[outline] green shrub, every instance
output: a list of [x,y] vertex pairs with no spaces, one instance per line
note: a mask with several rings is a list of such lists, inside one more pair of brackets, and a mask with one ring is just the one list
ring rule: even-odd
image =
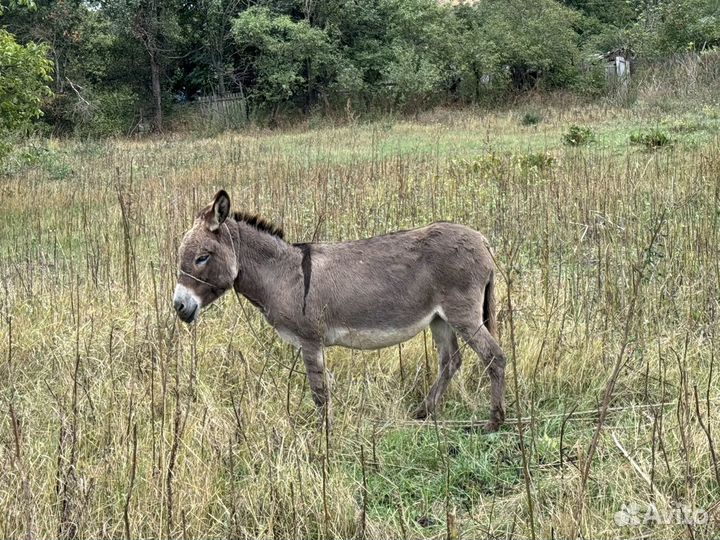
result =
[[571,146],[581,146],[589,143],[594,139],[594,135],[590,127],[574,125],[574,123],[563,136],[564,143]]
[[525,126],[533,126],[539,124],[542,120],[542,116],[535,112],[526,112],[523,116],[521,120],[521,124]]
[[38,124],[47,133],[51,133],[55,135],[65,135],[72,134],[76,123],[75,112],[78,99],[76,95],[65,92],[61,93],[56,93],[44,100],[43,107],[43,116],[41,120]]
[[4,137],[0,139],[0,166],[7,157],[7,156],[11,154],[12,150],[12,146]]
[[659,129],[654,129],[649,131],[639,131],[630,135],[630,142],[633,144],[641,145],[649,149],[662,147],[670,145],[672,143],[672,139],[663,131]]
[[483,178],[492,178],[500,176],[504,167],[507,163],[507,159],[491,151],[474,159],[451,160],[451,170],[457,174],[463,174],[478,175]]
[[131,89],[122,87],[108,91],[89,92],[87,98],[83,101],[78,100],[73,109],[73,118],[75,122],[75,133],[81,136],[94,137],[123,136],[129,134],[135,124],[138,108],[139,98]]
[[584,60],[584,67],[581,73],[570,87],[574,91],[583,96],[587,96],[593,98],[597,98],[601,96],[606,95],[612,86],[606,74],[606,64],[603,58],[594,55]]
[[49,180],[64,180],[73,172],[62,152],[58,151],[45,141],[35,139],[22,141],[16,140],[12,146],[11,150],[7,153],[0,169],[0,175],[16,175],[27,169],[37,169],[45,172]]
[[555,162],[555,158],[547,153],[528,153],[526,154],[522,154],[515,156],[515,161],[520,167],[522,171],[527,172],[532,170],[539,171],[551,168]]

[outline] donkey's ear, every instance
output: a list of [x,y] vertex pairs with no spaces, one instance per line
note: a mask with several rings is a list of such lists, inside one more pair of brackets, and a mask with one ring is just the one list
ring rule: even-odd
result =
[[215,196],[211,209],[206,215],[206,220],[207,226],[210,231],[217,231],[220,226],[224,223],[228,216],[230,211],[230,199],[228,194],[224,190],[220,190]]

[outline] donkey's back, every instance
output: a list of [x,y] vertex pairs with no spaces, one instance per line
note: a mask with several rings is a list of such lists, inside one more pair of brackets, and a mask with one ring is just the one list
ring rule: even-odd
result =
[[362,349],[386,347],[409,339],[427,327],[436,317],[447,321],[471,317],[477,322],[489,318],[490,313],[485,313],[485,297],[494,275],[494,264],[485,236],[463,225],[441,222],[416,229],[348,242],[312,245],[310,257],[312,261],[310,287],[304,300],[307,318],[313,321],[325,345],[339,345]]

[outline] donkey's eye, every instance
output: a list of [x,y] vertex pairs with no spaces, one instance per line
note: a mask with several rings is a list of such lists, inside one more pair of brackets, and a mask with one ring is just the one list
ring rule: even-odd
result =
[[195,264],[197,265],[201,265],[207,262],[210,257],[210,255],[208,254],[206,254],[199,257],[195,260]]

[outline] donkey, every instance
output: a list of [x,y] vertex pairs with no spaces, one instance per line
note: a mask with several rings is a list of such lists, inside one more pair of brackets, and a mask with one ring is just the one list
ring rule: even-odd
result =
[[496,321],[494,297],[494,263],[485,237],[476,231],[458,224],[439,222],[420,228],[359,240],[336,243],[286,243],[280,229],[256,216],[230,212],[230,197],[221,189],[212,203],[200,211],[193,226],[185,235],[179,248],[179,273],[174,295],[174,307],[180,319],[189,324],[196,319],[201,308],[210,304],[231,288],[246,298],[260,310],[282,339],[301,349],[313,398],[322,419],[329,419],[330,377],[324,363],[324,348],[337,345],[357,349],[376,349],[395,345],[410,339],[429,326],[438,351],[440,364],[439,374],[427,396],[414,414],[417,419],[424,419],[434,411],[453,376],[461,366],[461,353],[456,335],[460,335],[486,365],[491,384],[491,416],[484,430],[496,431],[505,419],[504,390],[504,372],[506,358],[496,338]]

